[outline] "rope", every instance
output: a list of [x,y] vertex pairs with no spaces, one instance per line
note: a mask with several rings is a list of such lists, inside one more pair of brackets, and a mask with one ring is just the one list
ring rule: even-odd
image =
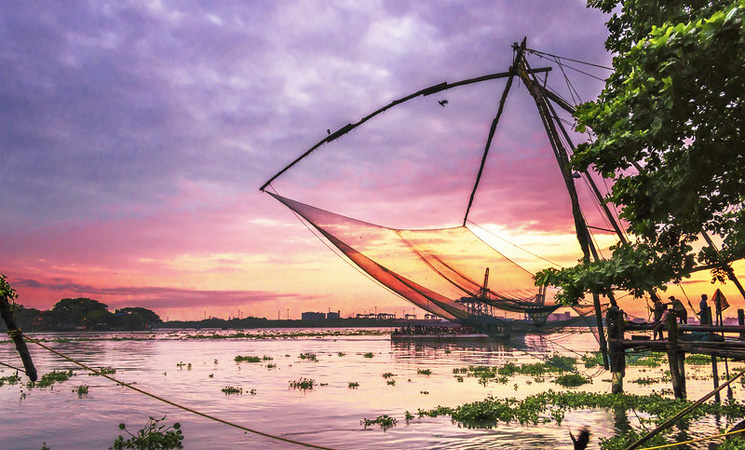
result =
[[745,429],[731,431],[711,436],[684,441],[652,447],[647,447],[640,450],[655,450],[665,448],[675,447],[681,445],[685,445],[719,438],[737,434],[742,433]]
[[121,381],[88,366],[64,354],[57,351],[24,334],[25,339],[68,361],[77,365],[99,376],[109,379],[117,384],[162,402],[204,418],[218,422],[238,429],[243,431],[252,433],[272,439],[296,445],[324,450],[335,450],[330,448],[306,443],[285,438],[256,430],[245,427],[234,423],[193,409],[161,397]]
[[671,418],[667,420],[642,438],[625,448],[625,450],[633,450],[637,448],[652,437],[672,425],[678,420],[686,415],[694,409],[702,404],[707,400],[723,389],[728,386],[734,381],[745,373],[745,369],[732,377],[726,382],[718,387],[687,407]]
[[12,369],[25,373],[27,372],[23,369],[1,362],[0,361],[0,365],[5,366]]

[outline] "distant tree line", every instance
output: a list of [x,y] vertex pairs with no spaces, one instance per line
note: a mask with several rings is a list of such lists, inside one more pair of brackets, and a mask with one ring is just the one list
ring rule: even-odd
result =
[[38,309],[25,307],[19,304],[14,305],[14,316],[20,328],[25,331],[59,331],[82,330],[143,330],[162,323],[160,317],[154,312],[146,308],[138,307],[130,307],[117,309],[113,312],[109,311],[107,305],[89,298],[64,298],[55,304],[50,310],[42,311]]

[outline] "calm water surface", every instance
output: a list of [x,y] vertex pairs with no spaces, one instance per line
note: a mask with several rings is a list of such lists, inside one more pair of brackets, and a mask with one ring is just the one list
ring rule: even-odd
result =
[[[572,449],[567,432],[588,424],[594,430],[590,448],[599,448],[597,436],[611,436],[623,422],[604,409],[569,412],[561,425],[522,426],[518,424],[498,424],[494,429],[466,429],[446,417],[405,419],[405,412],[442,406],[454,406],[492,396],[521,398],[549,389],[562,390],[547,377],[542,383],[525,376],[513,376],[507,385],[492,382],[483,387],[476,378],[455,379],[453,369],[469,366],[537,362],[534,351],[571,355],[598,349],[592,334],[570,334],[552,344],[536,341],[531,352],[514,350],[495,343],[392,343],[388,334],[355,336],[281,337],[270,339],[191,339],[195,335],[231,334],[236,331],[193,330],[144,333],[37,334],[33,337],[50,339],[48,345],[93,367],[114,367],[118,379],[188,407],[260,431],[331,448],[356,450],[379,449]],[[185,449],[303,449],[298,446],[272,440],[204,419],[117,385],[101,377],[89,376],[85,370],[29,343],[39,373],[72,368],[76,376],[49,389],[29,388],[22,384],[0,386],[1,444],[2,449],[40,449],[45,441],[50,449],[107,449],[119,434],[118,423],[125,422],[132,431],[141,428],[149,417],[167,417],[166,423],[181,422]],[[689,398],[696,399],[710,390],[709,367],[688,367]],[[595,392],[610,392],[609,374],[599,369],[585,369],[581,372],[593,378],[593,384],[574,389]],[[719,425],[709,417],[681,432],[681,438],[707,435]],[[359,422],[364,418],[373,419],[385,413],[398,419],[397,425],[385,431],[376,426],[365,429]],[[0,362],[20,365],[12,343],[0,343]],[[644,386],[627,382],[626,391],[643,394],[670,388],[666,383]],[[648,369],[632,367],[628,370],[627,379],[660,376],[664,368]],[[291,389],[288,382],[310,377],[316,383],[312,391]],[[237,354],[273,358],[259,363],[235,363]],[[227,386],[243,388],[242,395],[226,395],[220,390]],[[89,393],[80,398],[74,390],[81,384],[89,385]],[[389,385],[382,373],[394,373],[395,385]],[[317,362],[299,358],[303,353],[315,353]],[[734,396],[742,402],[742,388],[738,383]],[[118,337],[148,338],[141,340],[104,340]],[[12,375],[12,369],[2,368],[0,376]],[[429,376],[417,373],[420,368],[432,370]],[[246,333],[265,334],[275,331],[257,330]],[[360,383],[357,389],[348,388],[350,382]],[[294,330],[275,330],[279,336]]]

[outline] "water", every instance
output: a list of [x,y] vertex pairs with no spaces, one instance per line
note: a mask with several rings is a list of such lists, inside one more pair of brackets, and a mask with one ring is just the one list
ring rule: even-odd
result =
[[[590,448],[598,448],[598,436],[611,436],[619,424],[612,412],[604,409],[568,412],[561,425],[522,426],[518,424],[500,424],[492,429],[466,429],[446,417],[405,419],[405,413],[438,406],[455,406],[490,396],[522,398],[549,389],[562,390],[548,378],[542,383],[518,374],[505,385],[492,382],[483,387],[474,377],[457,382],[452,369],[469,366],[537,362],[530,354],[493,343],[424,344],[392,343],[388,334],[355,336],[287,337],[256,339],[190,339],[186,335],[230,334],[234,331],[192,331],[137,333],[38,334],[34,337],[54,340],[47,345],[94,367],[114,367],[116,378],[172,401],[237,424],[282,437],[336,449],[364,450],[369,449],[535,449],[572,448],[567,432],[588,424],[593,431]],[[28,388],[21,384],[0,386],[0,414],[3,418],[0,449],[40,449],[44,441],[52,450],[86,448],[106,450],[120,433],[117,424],[125,422],[132,431],[141,428],[150,416],[182,423],[185,449],[300,449],[304,448],[255,435],[193,415],[99,377],[90,376],[77,366],[30,343],[39,374],[73,368],[75,376],[48,389]],[[558,340],[558,345],[530,342],[545,354],[556,351],[573,356],[598,348],[591,334],[573,334]],[[710,390],[708,366],[688,367],[689,398],[697,398]],[[593,377],[593,383],[575,390],[609,392],[609,373],[591,368],[582,372]],[[377,425],[366,429],[359,422],[364,418],[374,419],[384,413],[397,418],[397,426],[383,431]],[[0,362],[20,364],[11,342],[0,343]],[[663,368],[628,368],[627,378],[661,376]],[[706,435],[723,425],[704,418],[688,436]],[[642,394],[671,387],[666,383],[643,386],[626,382],[626,391]],[[289,381],[311,378],[317,383],[312,390],[290,389]],[[235,355],[265,356],[273,359],[256,363],[234,363]],[[220,390],[227,386],[241,387],[242,395],[226,395]],[[79,397],[74,390],[81,384],[89,385],[89,394]],[[302,353],[315,353],[318,362],[300,359]],[[396,385],[389,385],[382,373],[393,372]],[[0,376],[9,376],[15,371],[3,367]],[[321,331],[317,330],[276,330],[277,334],[299,331]],[[742,387],[737,385],[734,396],[740,400]],[[418,373],[419,368],[432,370],[429,376]],[[259,330],[246,333],[265,334],[275,331]],[[350,382],[360,383],[357,389],[348,388]],[[109,340],[113,338],[137,338],[141,340]]]

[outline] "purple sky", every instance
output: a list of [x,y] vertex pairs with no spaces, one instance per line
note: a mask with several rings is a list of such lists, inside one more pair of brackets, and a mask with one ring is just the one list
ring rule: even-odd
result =
[[[296,317],[304,310],[341,310],[343,315],[373,308],[399,313],[412,307],[356,273],[318,241],[283,206],[257,190],[273,174],[324,136],[393,100],[430,85],[508,70],[512,56],[511,44],[527,35],[529,48],[609,66],[611,57],[603,50],[606,17],[581,1],[223,1],[6,2],[0,21],[0,129],[1,162],[0,269],[18,290],[22,304],[47,309],[62,297],[89,296],[114,307],[147,306],[172,319],[244,315]],[[394,226],[456,225],[461,221],[504,80],[418,99],[384,114],[354,132],[322,148],[273,184],[280,194],[369,221]],[[531,100],[522,84],[514,83],[471,218],[482,224],[493,224],[515,234],[537,233],[572,234],[571,219],[556,165]],[[583,100],[593,99],[602,87],[602,82],[566,69]],[[566,83],[556,67],[548,82],[567,97]],[[559,257],[567,249],[557,243],[552,256]],[[533,56],[534,67],[549,64]],[[446,109],[436,102],[448,98]],[[608,72],[590,70],[602,78]]]

